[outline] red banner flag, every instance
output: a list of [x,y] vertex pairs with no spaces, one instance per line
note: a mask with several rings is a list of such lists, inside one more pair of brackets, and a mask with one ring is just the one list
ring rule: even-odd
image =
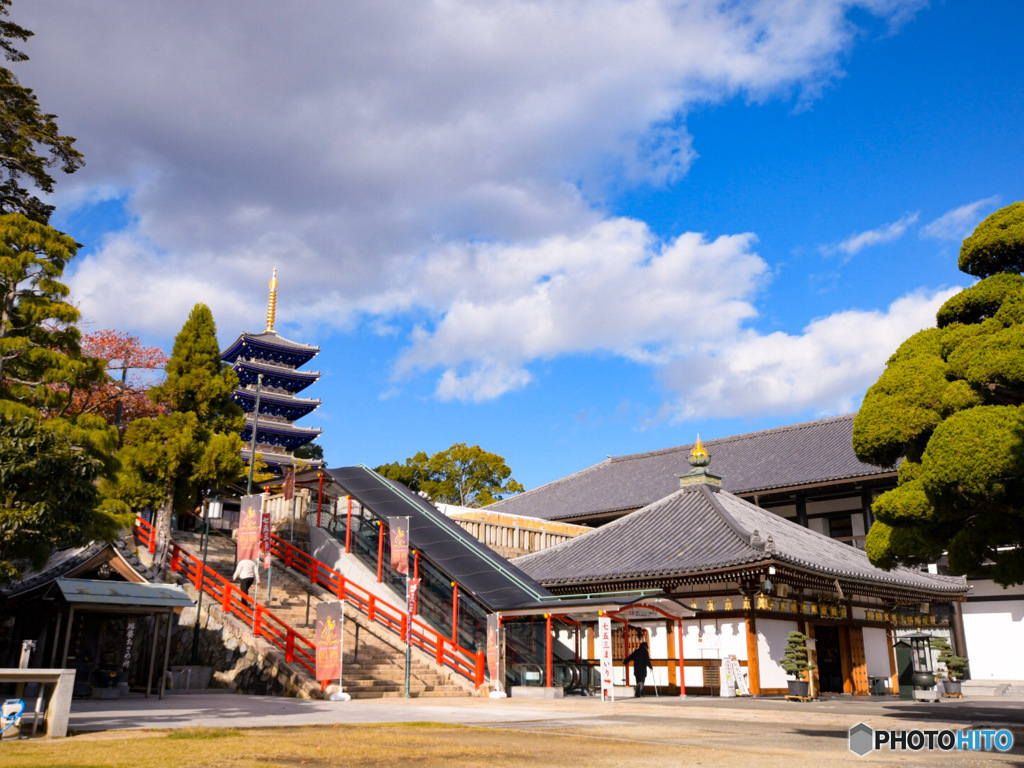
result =
[[391,567],[399,573],[408,575],[409,569],[409,523],[410,519],[408,516],[388,518],[388,523],[390,535],[391,557]]
[[261,517],[260,536],[260,546],[264,555],[264,568],[270,568],[271,550],[271,516],[270,512],[263,512]]
[[316,655],[316,679],[320,681],[340,679],[342,672],[342,655],[341,657],[344,618],[343,613],[343,602],[321,602],[317,604],[315,641]]
[[407,607],[407,613],[408,617],[406,639],[407,644],[412,642],[413,618],[417,611],[417,599],[420,582],[420,578],[416,578],[408,580]]
[[239,522],[237,536],[236,557],[238,561],[245,560],[257,561],[260,543],[260,518],[262,507],[262,495],[256,494],[242,497],[241,501]]
[[295,486],[295,468],[289,468],[286,473],[283,485],[283,493],[285,501],[290,501],[294,498]]

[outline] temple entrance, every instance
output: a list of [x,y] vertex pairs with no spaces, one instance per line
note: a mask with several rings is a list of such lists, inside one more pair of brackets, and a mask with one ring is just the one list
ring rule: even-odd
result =
[[816,653],[817,673],[821,693],[844,693],[839,627],[824,625],[814,625],[814,635],[816,642]]

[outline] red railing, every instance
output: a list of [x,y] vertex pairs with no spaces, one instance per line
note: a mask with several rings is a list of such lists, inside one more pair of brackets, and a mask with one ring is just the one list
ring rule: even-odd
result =
[[[264,606],[254,602],[223,576],[207,566],[203,577],[203,562],[175,543],[171,542],[168,555],[170,571],[183,573],[198,591],[202,586],[202,591],[216,601],[224,612],[242,619],[253,628],[256,637],[262,637],[284,651],[287,662],[297,662],[315,676],[315,647],[307,638],[293,629]],[[156,536],[151,524],[138,517],[135,530],[140,543],[147,547],[151,554],[155,553]]]
[[[184,572],[197,590],[203,582],[203,591],[217,600],[223,610],[244,620],[255,627],[255,635],[264,637],[286,652],[287,661],[296,661],[315,675],[315,648],[307,639],[278,618],[264,606],[255,605],[255,624],[251,600],[220,574],[207,567],[204,581],[202,576],[203,562],[172,541],[169,554],[171,571]],[[405,612],[345,579],[343,575],[281,538],[272,535],[271,552],[288,567],[309,578],[312,583],[321,586],[365,615],[369,619],[404,638],[408,616]],[[438,665],[446,666],[473,681],[477,688],[484,684],[485,654],[481,651],[475,653],[454,643],[418,619],[413,618],[412,644],[432,656]],[[155,553],[156,537],[152,525],[139,517],[136,522],[136,536],[151,554]]]
[[[404,638],[408,617],[406,612],[383,600],[360,586],[349,581],[341,574],[290,543],[276,536],[272,536],[271,552],[291,568],[350,604],[370,619]],[[413,617],[412,634],[412,644],[432,656],[437,664],[445,666],[473,681],[478,689],[484,682],[485,656],[484,651],[474,652],[454,643],[420,620]]]

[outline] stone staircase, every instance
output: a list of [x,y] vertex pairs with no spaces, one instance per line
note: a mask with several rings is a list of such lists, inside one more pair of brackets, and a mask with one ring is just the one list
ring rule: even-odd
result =
[[[405,664],[405,646],[395,634],[368,621],[367,617],[346,605],[343,647],[343,690],[353,698],[379,698],[404,696]],[[261,583],[253,589],[258,592],[258,602],[312,643],[314,639],[316,607],[321,600],[334,601],[335,597],[284,566],[281,561],[275,558],[270,579],[270,601],[268,605],[266,573],[261,571]],[[470,696],[474,694],[474,685],[458,674],[437,665],[432,658],[417,649],[413,649],[410,667],[410,697],[431,697]],[[207,566],[230,580],[234,569],[235,542],[225,536],[214,534],[210,537]],[[197,557],[202,558],[200,534],[176,531],[173,540]],[[327,690],[336,689],[336,684]]]

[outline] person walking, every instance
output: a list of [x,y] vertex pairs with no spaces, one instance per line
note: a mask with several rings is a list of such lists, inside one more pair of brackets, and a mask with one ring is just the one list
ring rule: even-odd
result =
[[635,696],[640,698],[643,694],[643,690],[648,668],[653,672],[648,646],[646,641],[642,641],[638,647],[624,660],[626,664],[632,661],[634,676],[636,681],[635,690]]
[[257,563],[251,559],[243,559],[237,562],[236,568],[232,577],[232,581],[238,581],[240,589],[247,599],[250,588],[255,584],[258,586],[259,582],[259,576]]

